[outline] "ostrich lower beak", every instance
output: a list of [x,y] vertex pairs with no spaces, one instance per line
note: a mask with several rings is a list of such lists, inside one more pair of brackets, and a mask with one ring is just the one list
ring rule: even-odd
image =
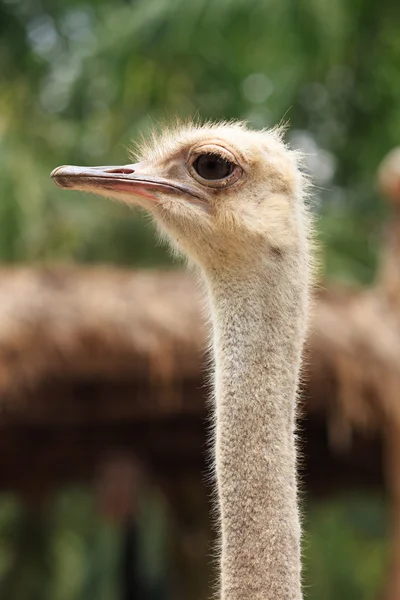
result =
[[85,190],[94,193],[107,190],[124,194],[137,195],[153,200],[157,200],[156,192],[161,192],[172,194],[188,195],[194,197],[198,197],[194,190],[188,186],[159,177],[154,177],[145,173],[141,163],[122,166],[81,167],[68,165],[58,167],[52,171],[51,176],[57,185],[62,188],[68,189]]

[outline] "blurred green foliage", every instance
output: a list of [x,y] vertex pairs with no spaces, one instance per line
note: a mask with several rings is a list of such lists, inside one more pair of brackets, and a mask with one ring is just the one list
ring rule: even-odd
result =
[[304,543],[304,586],[307,600],[373,600],[381,595],[385,579],[385,569],[387,554],[386,534],[387,528],[385,505],[382,496],[356,494],[351,496],[344,496],[324,502],[312,503],[308,510]]
[[[121,546],[119,529],[103,519],[95,509],[92,495],[83,489],[70,489],[59,494],[56,501],[42,513],[27,512],[14,498],[2,498],[0,502],[0,596],[11,600],[117,600],[121,598],[118,581]],[[310,505],[306,517],[304,586],[306,600],[372,600],[379,596],[384,580],[386,517],[383,497],[359,495],[346,496]],[[161,538],[156,529],[162,531],[165,525],[157,526],[160,511],[155,509],[156,519],[151,519],[148,506],[142,525],[152,530],[152,535],[143,538],[146,562],[149,579],[160,580],[160,542]],[[162,596],[141,594],[140,600],[159,600]]]
[[154,245],[152,227],[124,207],[55,189],[47,174],[57,164],[119,164],[126,161],[126,146],[141,132],[172,115],[247,119],[255,127],[269,126],[288,118],[290,122],[289,140],[309,153],[308,165],[316,184],[315,202],[328,273],[367,282],[373,275],[383,210],[375,190],[375,172],[381,157],[400,140],[400,6],[397,0],[296,0],[95,0],[0,0],[0,228],[0,259],[7,261],[31,261],[54,260],[105,261],[136,265],[160,263],[169,260],[164,250]]
[[[80,488],[71,488],[59,493],[46,505],[35,505],[27,506],[13,496],[0,496],[0,596],[9,600],[113,600],[124,599],[121,573],[123,562],[122,526],[104,518],[96,508],[95,498],[91,490]],[[147,493],[142,498],[139,513],[137,539],[140,551],[138,564],[132,564],[132,570],[137,570],[138,584],[136,591],[141,600],[165,600],[168,588],[163,584],[166,571],[167,550],[166,545],[168,538],[163,504],[158,493]]]

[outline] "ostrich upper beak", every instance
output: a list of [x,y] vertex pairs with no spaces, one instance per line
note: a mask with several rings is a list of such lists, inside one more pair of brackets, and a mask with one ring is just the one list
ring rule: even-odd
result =
[[106,190],[131,195],[138,195],[153,200],[157,200],[156,192],[160,192],[190,196],[194,198],[200,198],[194,189],[188,185],[161,177],[151,175],[141,162],[122,166],[111,166],[83,167],[67,165],[58,167],[52,171],[51,176],[59,187],[70,189],[85,189],[94,193]]

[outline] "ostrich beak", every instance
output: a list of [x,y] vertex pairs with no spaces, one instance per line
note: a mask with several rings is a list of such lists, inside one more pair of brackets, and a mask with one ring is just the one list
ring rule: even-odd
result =
[[121,166],[111,166],[83,167],[67,165],[58,167],[52,171],[51,177],[60,188],[84,190],[95,194],[106,190],[132,196],[139,196],[154,200],[158,200],[156,193],[161,192],[172,194],[187,195],[198,198],[196,191],[189,186],[161,177],[155,177],[148,173],[148,165],[145,169],[143,162]]

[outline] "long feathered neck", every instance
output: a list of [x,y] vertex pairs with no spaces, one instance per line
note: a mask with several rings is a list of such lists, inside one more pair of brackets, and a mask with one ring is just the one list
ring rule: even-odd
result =
[[221,525],[221,600],[298,600],[302,599],[300,555],[301,533],[297,498],[295,428],[296,395],[308,307],[308,270],[306,249],[297,248],[241,273],[230,273],[216,269],[206,276],[211,304],[214,335],[216,416],[216,473]]

